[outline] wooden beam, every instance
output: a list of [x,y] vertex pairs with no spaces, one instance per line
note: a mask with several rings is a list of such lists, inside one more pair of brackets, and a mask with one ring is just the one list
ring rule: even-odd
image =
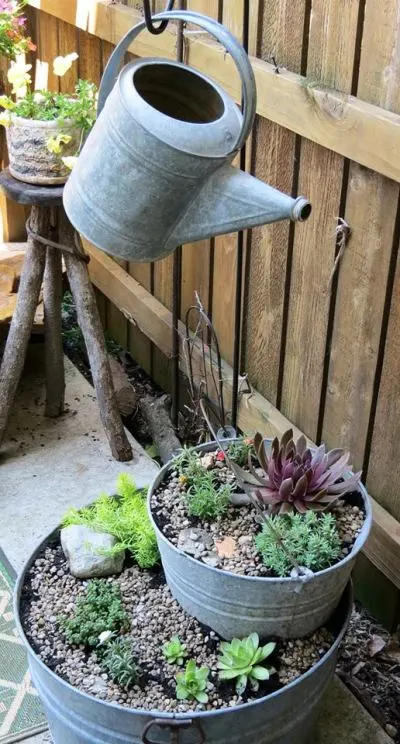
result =
[[[320,87],[316,82],[282,69],[277,75],[274,66],[255,57],[251,57],[257,84],[258,103],[257,110],[258,114],[296,133],[390,178],[400,182],[400,152],[398,147],[400,132],[400,116],[341,92]],[[110,4],[108,0],[28,0],[31,6],[46,12],[112,43],[117,43],[129,29],[143,18],[138,11],[126,6]],[[206,73],[210,73],[236,100],[240,100],[239,80],[231,58],[220,45],[201,36],[188,36],[186,59],[194,66]],[[143,32],[131,47],[131,51],[140,56],[160,56],[175,59],[176,32],[172,23],[164,34],[156,36]]]
[[[91,279],[95,285],[124,315],[131,322],[155,344],[167,357],[171,357],[172,321],[172,313],[165,307],[121,267],[108,256],[84,241],[85,248],[90,256],[89,268]],[[365,549],[365,555],[400,589],[400,524],[373,499],[374,521],[371,536]],[[301,433],[282,413],[256,391],[242,393],[239,400],[238,423],[242,430],[252,434],[259,429],[264,435],[280,437],[288,428],[292,427],[296,437]],[[228,406],[232,390],[233,370],[229,365],[223,363],[224,390]],[[186,372],[182,342],[185,336],[185,326],[180,322],[179,330],[181,340],[180,367]],[[195,364],[201,365],[201,349],[195,347],[193,358]]]

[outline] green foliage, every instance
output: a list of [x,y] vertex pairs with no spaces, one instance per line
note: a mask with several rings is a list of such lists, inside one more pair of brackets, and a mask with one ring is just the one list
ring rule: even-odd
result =
[[77,128],[81,129],[83,134],[89,133],[96,119],[96,85],[86,80],[78,80],[73,94],[59,93],[46,90],[34,91],[28,91],[24,97],[14,102],[9,98],[7,108],[14,114],[20,117],[33,120],[50,121],[58,120],[73,121]]
[[236,679],[236,690],[239,695],[243,693],[249,683],[254,691],[258,690],[260,680],[268,680],[270,676],[275,670],[261,665],[271,654],[274,650],[277,644],[271,642],[262,647],[259,644],[259,637],[257,633],[253,633],[246,638],[241,640],[235,638],[230,642],[220,642],[220,655],[217,665],[219,670],[219,678],[222,680],[229,680]]
[[213,473],[208,472],[203,469],[204,473],[185,493],[185,499],[188,511],[190,515],[205,519],[214,519],[222,515],[226,512],[231,499],[231,489],[230,485],[215,485],[215,478]]
[[203,477],[207,472],[200,462],[200,457],[197,451],[193,448],[184,447],[181,453],[174,458],[172,465],[173,469],[175,469],[181,477],[182,481],[189,486],[193,485],[194,482]]
[[227,451],[230,459],[237,464],[242,467],[248,463],[248,458],[250,453],[254,451],[253,440],[249,438],[245,437],[240,437],[235,441],[230,444]]
[[107,642],[104,654],[101,659],[101,664],[113,680],[120,685],[126,688],[132,687],[137,682],[140,670],[135,662],[134,655],[134,647],[131,638],[123,638],[121,637]]
[[173,636],[170,641],[165,643],[163,647],[163,654],[166,660],[170,664],[174,664],[183,665],[184,659],[187,655],[186,646],[182,644],[178,636]]
[[280,576],[287,576],[295,565],[308,568],[314,571],[321,570],[331,565],[340,555],[341,544],[336,525],[336,521],[332,514],[326,514],[318,515],[314,512],[308,512],[304,515],[300,514],[288,514],[269,518],[264,524],[261,532],[256,537],[256,546],[263,559],[264,564]]
[[197,668],[194,660],[189,660],[186,665],[185,671],[176,675],[176,698],[179,700],[196,700],[201,703],[206,704],[208,701],[208,696],[206,692],[207,682],[210,671],[208,667]]
[[62,521],[62,526],[67,526],[73,524],[83,524],[99,532],[104,532],[114,535],[118,542],[108,553],[117,554],[126,550],[132,554],[141,568],[150,568],[158,562],[159,556],[156,537],[147,512],[145,491],[137,488],[129,475],[121,473],[117,481],[117,494],[119,498],[104,493],[91,505],[79,510],[72,508],[67,512]]
[[116,631],[129,628],[129,618],[123,607],[120,590],[117,585],[103,579],[94,579],[87,583],[85,596],[78,599],[75,614],[73,618],[61,617],[60,624],[65,632],[68,642],[72,645],[84,645],[90,647],[97,647],[100,634],[105,631]]

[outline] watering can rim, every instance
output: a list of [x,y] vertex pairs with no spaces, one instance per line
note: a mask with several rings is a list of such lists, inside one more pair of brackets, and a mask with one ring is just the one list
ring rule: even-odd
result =
[[[199,71],[192,69],[181,63],[160,57],[132,60],[121,70],[116,83],[125,109],[135,122],[141,126],[164,145],[194,157],[217,160],[222,164],[237,151],[232,149],[232,145],[240,133],[243,121],[243,116],[237,104],[216,81]],[[212,87],[221,100],[223,108],[221,115],[208,122],[193,122],[177,119],[156,108],[144,98],[136,87],[134,81],[135,73],[140,69],[158,64],[166,65],[188,71]]]
[[[257,97],[255,76],[248,56],[243,47],[228,29],[217,21],[202,14],[191,11],[181,11],[163,12],[153,16],[153,20],[175,20],[194,23],[212,35],[218,42],[224,46],[234,61],[240,77],[242,86],[242,102],[243,114],[241,130],[236,141],[228,154],[234,153],[243,146],[252,129],[256,112]],[[146,22],[142,21],[127,32],[118,44],[109,59],[101,81],[98,98],[98,115],[102,111],[103,107],[119,76],[119,71],[123,62],[125,53],[141,31],[146,29]],[[166,58],[167,62],[171,61]]]

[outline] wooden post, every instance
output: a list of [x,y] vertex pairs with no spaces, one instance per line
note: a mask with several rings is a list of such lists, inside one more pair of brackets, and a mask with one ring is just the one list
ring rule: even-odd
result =
[[44,289],[43,293],[44,305],[45,343],[46,389],[46,402],[45,415],[51,417],[58,417],[64,411],[64,400],[65,382],[61,330],[62,272],[62,258],[61,251],[55,248],[47,247],[46,252],[46,264],[44,276]]

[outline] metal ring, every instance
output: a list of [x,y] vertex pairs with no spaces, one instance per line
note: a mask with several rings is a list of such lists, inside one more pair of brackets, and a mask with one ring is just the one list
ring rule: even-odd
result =
[[[150,0],[143,0],[144,4],[144,16],[147,30],[153,35],[157,35],[163,32],[166,28],[168,24],[168,20],[161,21],[158,27],[155,26],[152,19],[152,14],[150,6]],[[175,0],[168,0],[164,12],[168,12],[173,9]]]

